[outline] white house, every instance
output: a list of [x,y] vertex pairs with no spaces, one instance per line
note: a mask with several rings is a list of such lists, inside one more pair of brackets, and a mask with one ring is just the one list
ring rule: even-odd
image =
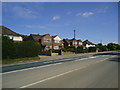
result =
[[63,46],[63,42],[61,38],[57,35],[56,36],[52,36],[52,41],[53,41],[52,45],[53,49],[61,49]]
[[23,39],[21,35],[11,30],[4,26],[0,26],[0,35],[6,36],[13,40],[14,41],[23,41]]
[[83,43],[84,48],[95,47],[95,46],[96,45],[91,42],[87,40],[86,39]]

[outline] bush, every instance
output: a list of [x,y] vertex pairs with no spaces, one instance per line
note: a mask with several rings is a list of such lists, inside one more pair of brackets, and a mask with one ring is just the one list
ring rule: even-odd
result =
[[78,46],[80,47],[77,47],[75,52],[78,53],[84,53],[83,46]]
[[88,50],[88,52],[96,52],[96,47],[89,47]]
[[111,50],[120,50],[120,45],[118,44],[113,43],[109,43],[107,46],[108,49]]
[[14,42],[7,37],[6,36],[2,36],[2,59],[8,59],[13,57],[14,55],[15,47],[14,46]]
[[2,41],[2,47],[3,45],[2,50],[2,54],[3,54],[2,58],[5,59],[13,59],[17,58],[32,57],[37,56],[39,53],[40,47],[39,43],[32,41],[18,42],[14,42],[7,37],[3,36]]
[[96,48],[98,48],[100,52],[101,51],[108,51],[108,49],[106,45],[103,45],[100,43],[96,45]]
[[26,57],[33,57],[38,55],[39,54],[40,46],[39,44],[33,41],[24,41],[26,42],[16,43],[15,44],[15,48],[16,46],[15,51],[16,49],[16,53],[15,57],[19,58],[23,57],[21,58]]

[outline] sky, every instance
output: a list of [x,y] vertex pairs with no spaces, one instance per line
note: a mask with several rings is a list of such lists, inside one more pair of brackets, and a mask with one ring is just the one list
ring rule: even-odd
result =
[[44,34],[48,34],[53,35],[51,36],[57,35],[61,38],[67,38],[72,39],[74,36],[74,32],[72,31],[76,30],[76,39],[80,39],[83,41],[87,39],[92,42],[98,44],[101,40],[103,44],[106,44],[112,42],[117,43],[118,41],[118,3],[116,2],[3,2],[2,5],[2,25],[3,25],[16,32],[25,35],[34,34],[38,34],[42,35]]

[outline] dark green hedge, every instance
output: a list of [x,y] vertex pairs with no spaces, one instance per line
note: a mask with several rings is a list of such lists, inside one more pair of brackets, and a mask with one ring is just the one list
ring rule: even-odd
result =
[[12,59],[17,58],[32,57],[37,56],[39,53],[40,47],[39,43],[32,41],[18,42],[14,42],[7,37],[3,36],[2,39],[2,58],[5,59]]

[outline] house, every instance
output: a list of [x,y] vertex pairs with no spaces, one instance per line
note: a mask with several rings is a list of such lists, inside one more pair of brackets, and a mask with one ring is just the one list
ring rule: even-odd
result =
[[82,46],[82,40],[77,40],[73,38],[74,39],[63,39],[65,49],[66,48],[70,46],[75,46],[77,49],[78,46]]
[[57,35],[53,36],[52,37],[52,49],[59,49],[63,48],[63,42],[61,38]]
[[45,51],[51,49],[52,49],[52,36],[51,38],[50,34],[44,34],[46,35],[42,35],[40,38],[40,43],[42,47],[42,50]]
[[23,39],[21,35],[15,32],[4,26],[0,26],[0,35],[6,36],[13,40],[14,41],[23,41]]
[[51,38],[50,34],[41,35],[37,34],[30,34],[29,37],[24,38],[24,41],[32,40],[36,42],[39,42],[41,46],[42,51],[46,51],[47,50],[52,49],[52,36]]
[[95,44],[87,40],[86,39],[83,43],[84,48],[95,47]]

